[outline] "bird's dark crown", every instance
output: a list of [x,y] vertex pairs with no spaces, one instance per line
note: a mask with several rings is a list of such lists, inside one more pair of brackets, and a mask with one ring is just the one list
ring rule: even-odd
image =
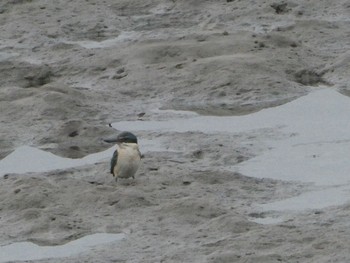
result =
[[134,134],[130,132],[124,131],[125,132],[121,132],[117,137],[117,143],[136,143],[136,144],[138,143],[137,138]]

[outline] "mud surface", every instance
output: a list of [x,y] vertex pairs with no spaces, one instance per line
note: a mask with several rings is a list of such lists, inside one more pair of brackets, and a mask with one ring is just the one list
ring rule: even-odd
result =
[[[9,0],[0,2],[0,136],[0,158],[4,158],[19,146],[27,145],[42,149],[63,157],[78,158],[112,147],[102,139],[118,134],[108,123],[131,120],[167,120],[180,116],[167,109],[193,111],[203,115],[240,115],[283,104],[306,94],[321,85],[349,94],[350,43],[349,38],[350,6],[347,0],[289,1],[190,1],[132,0],[106,1],[86,0],[49,2],[42,0]],[[261,142],[265,138],[282,136],[275,131],[217,134],[144,131],[137,134],[139,138],[161,140],[169,150],[144,152],[145,157],[135,180],[126,180],[116,183],[108,173],[109,160],[81,167],[39,173],[11,174],[0,177],[0,244],[4,245],[19,241],[30,241],[43,245],[63,244],[89,234],[104,232],[127,234],[122,242],[108,244],[76,257],[47,260],[41,262],[342,262],[349,261],[348,245],[350,205],[300,212],[288,221],[269,225],[258,224],[250,220],[266,216],[253,211],[254,206],[298,195],[311,186],[305,184],[267,179],[257,179],[222,169],[245,161],[269,149]]]

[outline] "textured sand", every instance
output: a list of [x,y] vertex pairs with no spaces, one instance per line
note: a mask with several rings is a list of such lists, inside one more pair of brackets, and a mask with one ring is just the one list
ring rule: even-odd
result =
[[[112,147],[101,139],[118,134],[107,123],[137,119],[139,113],[145,112],[144,120],[161,120],[174,118],[172,111],[161,113],[155,109],[191,110],[206,115],[239,115],[282,104],[306,94],[321,84],[349,95],[350,65],[349,40],[350,6],[347,0],[289,1],[209,1],[189,0],[169,1],[154,0],[82,1],[8,0],[0,2],[0,136],[0,159],[21,145],[30,145],[64,157],[77,158]],[[247,160],[266,150],[266,145],[258,143],[265,136],[277,136],[276,131],[210,135],[198,132],[178,133],[174,132],[160,133],[155,131],[137,133],[140,138],[162,140],[165,145],[178,151],[147,151],[136,179],[115,183],[108,173],[109,161],[81,167],[38,173],[5,175],[0,180],[0,244],[4,245],[19,241],[31,241],[43,245],[62,244],[91,233],[125,233],[127,237],[124,241],[109,244],[76,257],[47,260],[43,262],[349,262],[350,205],[300,212],[287,222],[269,225],[258,224],[249,220],[265,216],[252,212],[252,206],[298,195],[311,186],[305,184],[267,179],[256,179],[221,169]]]

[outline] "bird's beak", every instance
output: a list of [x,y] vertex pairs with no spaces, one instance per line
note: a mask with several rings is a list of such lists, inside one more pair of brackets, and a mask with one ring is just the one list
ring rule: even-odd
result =
[[114,143],[118,142],[117,137],[117,135],[114,135],[103,139],[104,142],[110,143]]

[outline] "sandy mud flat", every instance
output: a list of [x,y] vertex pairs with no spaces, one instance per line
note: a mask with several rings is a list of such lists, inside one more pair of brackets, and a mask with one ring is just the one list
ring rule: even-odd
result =
[[[0,233],[0,262],[290,262],[350,262],[348,238],[350,234],[350,167],[348,163],[350,136],[350,70],[350,6],[347,0],[289,1],[227,0],[223,1],[175,0],[79,0],[75,1],[8,0],[0,2]],[[116,146],[102,140],[115,136],[125,129],[137,134],[144,158],[135,179],[114,181],[109,172],[109,160]],[[13,252],[25,248],[26,253]]]

